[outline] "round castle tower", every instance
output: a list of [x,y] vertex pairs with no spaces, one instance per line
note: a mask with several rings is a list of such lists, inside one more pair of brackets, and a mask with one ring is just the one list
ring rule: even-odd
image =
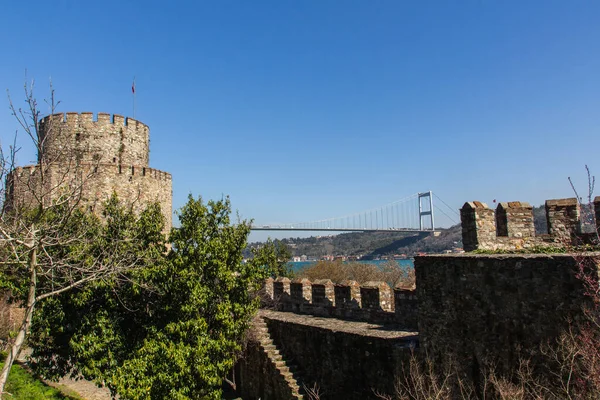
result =
[[48,116],[40,120],[39,132],[44,143],[43,151],[38,157],[45,157],[50,162],[66,162],[76,153],[80,161],[85,163],[98,162],[105,164],[149,166],[149,130],[148,126],[134,119],[99,112],[95,122],[92,113],[86,112],[80,114],[69,112],[65,115],[61,113]]
[[[170,230],[172,222],[172,179],[169,173],[149,168],[149,127],[141,122],[115,114],[98,113],[95,121],[93,113],[86,112],[80,113],[69,112],[50,115],[41,119],[39,125],[40,138],[43,144],[37,161],[49,166],[48,180],[53,184],[85,178],[82,182],[81,203],[93,212],[101,212],[100,205],[115,191],[122,202],[133,205],[134,210],[141,211],[147,203],[159,201],[166,223],[165,229]],[[28,193],[35,185],[38,165],[16,168],[10,175],[6,201],[13,204],[28,203]]]

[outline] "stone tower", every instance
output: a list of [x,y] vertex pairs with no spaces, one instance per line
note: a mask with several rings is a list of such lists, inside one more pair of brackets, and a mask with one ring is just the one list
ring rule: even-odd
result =
[[100,212],[100,206],[115,191],[124,204],[131,204],[135,211],[141,211],[150,202],[159,201],[166,222],[165,231],[170,230],[172,223],[172,179],[169,173],[149,168],[149,127],[141,122],[115,114],[98,113],[95,120],[93,113],[77,113],[70,112],[50,115],[40,120],[39,131],[42,149],[38,155],[38,164],[17,168],[9,174],[7,181],[7,204],[17,205],[30,202],[34,192],[47,191],[54,196],[59,195],[59,191],[39,187],[39,164],[47,165],[45,184],[53,188],[64,185],[80,185],[80,203],[93,212]]

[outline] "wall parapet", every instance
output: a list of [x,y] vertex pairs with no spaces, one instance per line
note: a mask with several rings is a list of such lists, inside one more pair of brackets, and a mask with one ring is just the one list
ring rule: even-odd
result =
[[[77,172],[85,174],[92,174],[97,172],[100,170],[115,174],[136,175],[162,181],[172,181],[172,175],[169,173],[158,169],[136,165],[117,165],[109,163],[82,163],[76,167],[67,166],[62,169],[69,168],[73,170],[74,172],[77,167]],[[16,168],[9,173],[16,178],[26,178],[34,174],[40,169],[40,164],[14,167]],[[47,164],[47,168],[60,167],[60,163]]]
[[98,161],[106,163],[149,166],[149,126],[137,120],[116,114],[98,113],[96,120],[91,112],[69,112],[50,115],[40,119],[39,130],[43,148],[38,157],[40,162],[42,157],[48,162],[73,162],[74,160],[86,162]]
[[[487,204],[479,201],[466,202],[460,210],[462,228],[463,246],[465,251],[482,250],[518,250],[542,246],[556,246],[577,244],[578,241],[587,240],[581,229],[579,204],[576,198],[548,200],[544,203],[549,233],[536,235],[534,226],[533,209],[529,203],[517,201],[499,203],[494,211]],[[600,196],[594,200],[595,214],[600,217]]]
[[136,212],[141,212],[149,202],[158,202],[165,219],[165,232],[169,232],[172,225],[172,177],[170,173],[149,167],[117,165],[106,163],[82,163],[76,166],[67,165],[59,163],[45,164],[45,187],[41,188],[40,175],[40,165],[30,165],[16,168],[7,174],[6,204],[12,209],[30,206],[36,202],[38,193],[52,193],[53,187],[57,187],[64,182],[77,182],[80,195],[81,205],[101,216],[102,205],[115,191],[121,200],[132,206]]
[[434,360],[450,360],[469,377],[480,378],[474,375],[492,365],[499,376],[513,373],[519,366],[519,360],[530,359],[532,371],[544,359],[540,358],[541,344],[552,344],[564,332],[575,333],[577,328],[573,321],[581,321],[586,309],[594,304],[589,294],[589,282],[597,287],[600,275],[600,253],[531,254],[468,254],[427,255],[415,257],[415,269],[419,302],[419,342],[422,349]]
[[386,282],[367,282],[362,285],[355,281],[345,281],[339,284],[335,284],[329,279],[316,280],[312,282],[305,278],[292,280],[288,278],[280,277],[274,280],[270,278],[265,281],[265,292],[267,297],[274,302],[275,306],[279,311],[283,311],[320,316],[379,323],[393,324],[412,329],[417,329],[417,302],[416,291],[399,288],[392,289]]
[[64,113],[57,113],[46,116],[40,119],[40,124],[60,123],[75,124],[82,122],[90,123],[94,122],[100,125],[108,125],[108,124],[121,126],[140,125],[147,128],[148,126],[142,122],[130,117],[125,117],[119,114],[113,114],[101,112],[96,113],[96,119],[93,112],[66,112]]

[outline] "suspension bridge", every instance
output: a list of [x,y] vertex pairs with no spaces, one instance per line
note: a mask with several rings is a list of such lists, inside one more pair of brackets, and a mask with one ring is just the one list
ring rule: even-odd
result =
[[450,207],[431,191],[416,193],[415,194],[379,207],[343,216],[306,222],[301,222],[285,224],[255,224],[250,228],[254,231],[324,231],[347,232],[435,232],[435,221],[434,210],[441,212],[451,220],[457,221],[441,208],[434,204],[434,197],[451,211],[457,215],[457,211]]

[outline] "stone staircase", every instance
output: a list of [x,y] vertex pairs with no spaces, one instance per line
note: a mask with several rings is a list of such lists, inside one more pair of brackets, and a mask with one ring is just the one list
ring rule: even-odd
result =
[[278,371],[280,375],[285,381],[291,392],[291,399],[304,399],[302,383],[298,375],[298,368],[285,360],[270,336],[266,322],[261,316],[257,316],[253,321],[254,329],[257,334],[260,346],[268,356],[271,362]]

